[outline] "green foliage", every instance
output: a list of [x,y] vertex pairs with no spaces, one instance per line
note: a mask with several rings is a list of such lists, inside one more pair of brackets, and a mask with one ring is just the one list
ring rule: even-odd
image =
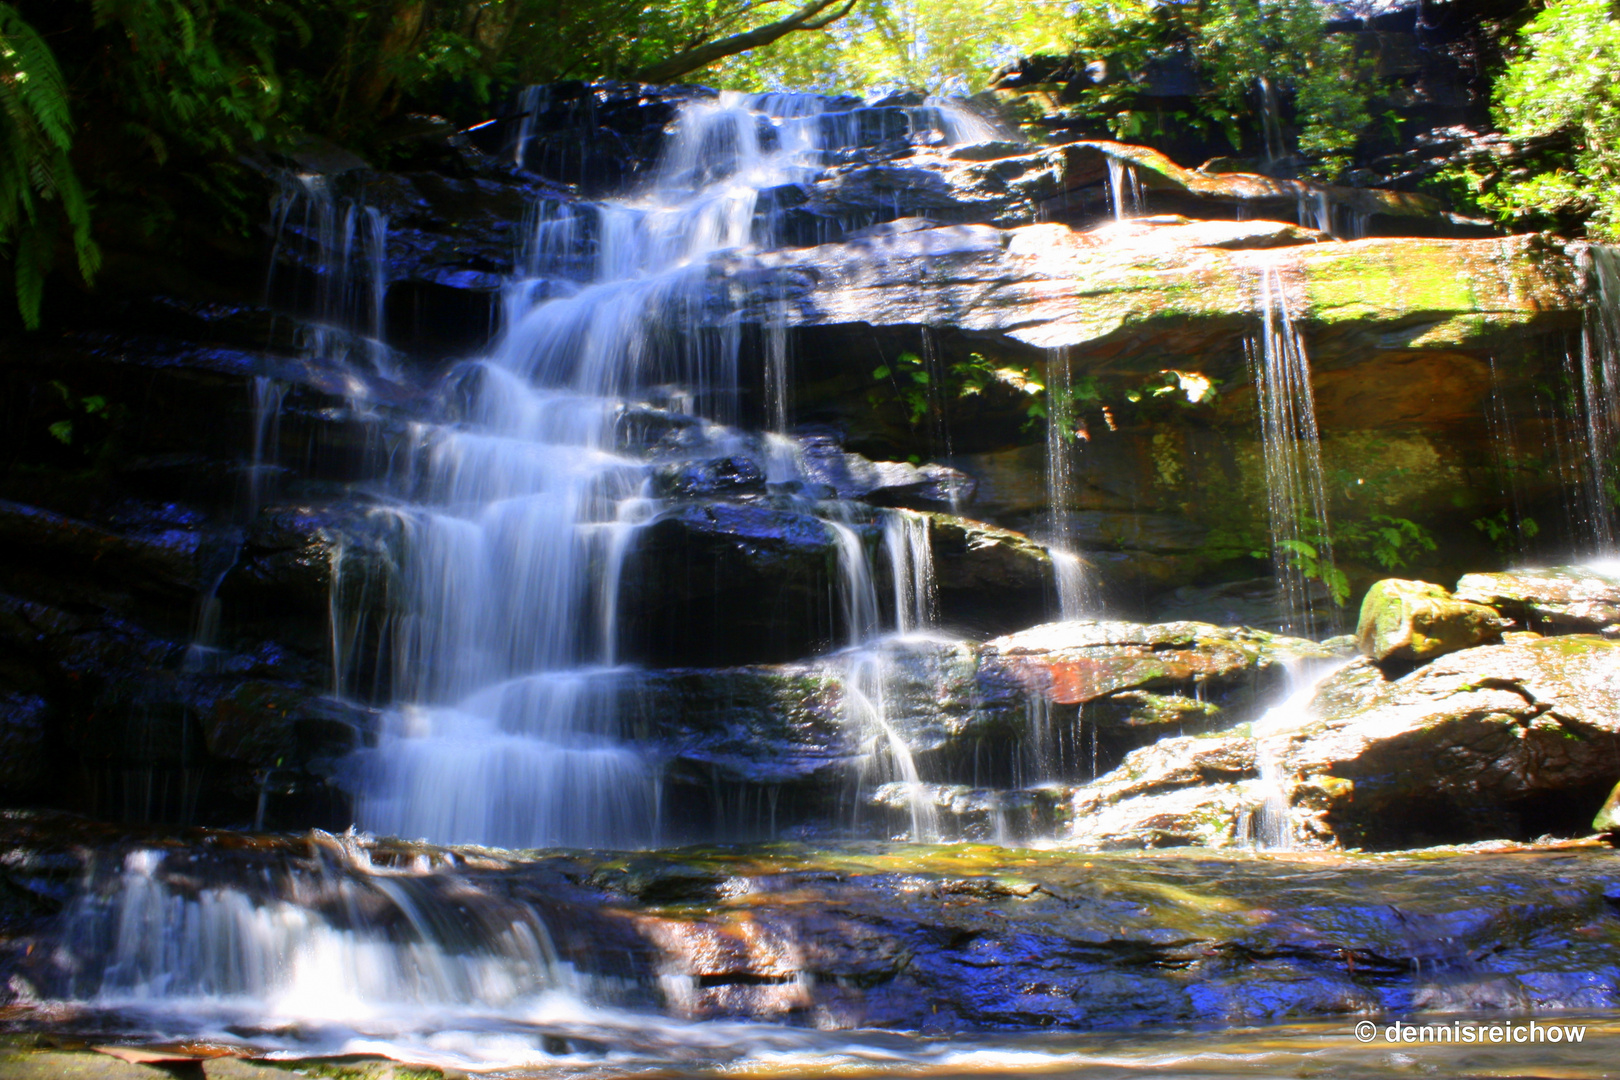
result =
[[1591,210],[1588,228],[1597,237],[1620,240],[1620,23],[1609,0],[1551,0],[1522,31],[1519,48],[1496,84],[1495,101],[1497,123],[1508,137],[1520,142],[1566,135],[1574,141],[1574,155],[1520,175],[1488,176],[1465,173],[1483,206],[1508,219]]
[[[904,352],[899,355],[892,365],[881,365],[871,373],[873,380],[890,382],[894,399],[900,403],[909,425],[915,427],[935,409],[937,394],[930,393],[933,380],[924,361],[914,353]],[[877,390],[868,393],[869,404],[876,408],[883,404],[884,395]]]
[[1423,553],[1437,551],[1437,541],[1427,529],[1410,519],[1375,513],[1362,518],[1341,522],[1332,529],[1335,551],[1351,562],[1375,563],[1386,570],[1402,569]]
[[[1380,514],[1372,514],[1362,517],[1338,521],[1328,528],[1312,517],[1301,516],[1300,534],[1310,539],[1280,541],[1275,550],[1308,580],[1319,580],[1325,585],[1334,604],[1342,607],[1349,598],[1351,588],[1349,578],[1340,564],[1376,564],[1386,570],[1400,570],[1422,553],[1437,550],[1437,540],[1425,527],[1409,519]],[[1258,548],[1249,552],[1253,558],[1264,559],[1274,553]]]
[[823,33],[793,35],[774,44],[727,60],[719,69],[717,82],[721,87],[745,90],[806,89],[833,92],[878,93],[909,88],[930,93],[971,93],[983,89],[996,68],[1022,55],[1068,51],[1072,38],[1074,5],[1067,0],[869,0]]
[[0,3],[0,249],[11,262],[17,306],[26,327],[38,326],[44,278],[55,262],[59,236],[66,225],[80,274],[88,281],[99,266],[99,251],[90,236],[90,207],[68,158],[74,133],[65,81],[49,46],[9,3]]
[[64,446],[73,447],[93,466],[106,467],[116,458],[115,433],[130,418],[128,408],[99,394],[79,395],[63,382],[53,380],[49,384],[59,395],[62,408],[68,415],[46,425],[47,434]]
[[1194,32],[1193,48],[1205,72],[1217,88],[1217,100],[1234,114],[1269,95],[1292,93],[1299,127],[1298,150],[1316,160],[1315,172],[1331,180],[1348,165],[1348,153],[1370,121],[1368,103],[1371,80],[1354,57],[1349,39],[1325,34],[1321,9],[1314,0],[1215,0],[1203,7],[1204,17]]
[[486,117],[494,90],[566,77],[628,76],[641,66],[797,10],[793,0],[581,0],[198,0],[0,0],[0,252],[9,264],[23,321],[37,326],[44,280],[67,240],[86,280],[99,266],[99,250],[91,235],[91,205],[97,206],[97,240],[123,246],[175,244],[179,230],[246,235],[262,216],[263,184],[245,162],[323,136],[385,161],[395,140],[422,127],[399,119],[414,110],[470,124]]
[[[1326,34],[1321,10],[1313,0],[1210,0],[1197,4],[1159,4],[1139,0],[1081,6],[1077,24],[1077,55],[1108,71],[1103,82],[1079,92],[1080,111],[1105,117],[1114,136],[1130,141],[1169,133],[1165,125],[1224,133],[1234,150],[1282,154],[1294,148],[1311,160],[1308,171],[1323,179],[1334,179],[1348,166],[1351,151],[1363,136],[1375,130],[1371,105],[1384,90],[1345,36]],[[1195,97],[1195,113],[1161,114],[1125,73],[1144,71],[1156,62],[1172,62],[1188,56],[1209,89]],[[1281,118],[1290,108],[1297,133],[1295,148],[1284,145]],[[1245,129],[1259,133],[1245,146]]]
[[272,0],[250,3],[228,0],[91,0],[95,28],[109,39],[107,59],[116,71],[130,134],[137,136],[159,164],[169,159],[171,142],[182,141],[201,153],[232,153],[245,141],[262,139],[267,133],[266,122],[279,105],[279,87],[272,50],[282,26],[291,27],[307,39],[308,27],[289,5]]
[[1496,515],[1481,517],[1472,521],[1472,526],[1483,534],[1488,541],[1503,555],[1511,554],[1526,542],[1539,535],[1540,527],[1534,518],[1524,517],[1516,520],[1504,507]]
[[1308,580],[1320,580],[1327,589],[1333,604],[1342,607],[1348,599],[1350,588],[1348,577],[1331,559],[1324,548],[1299,540],[1283,540],[1277,546],[1278,552]]

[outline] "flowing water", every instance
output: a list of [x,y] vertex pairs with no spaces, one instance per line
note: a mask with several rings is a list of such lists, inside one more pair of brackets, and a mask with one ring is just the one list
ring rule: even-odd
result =
[[[360,201],[335,195],[326,176],[297,174],[285,179],[272,210],[272,227],[277,238],[266,293],[301,314],[308,352],[339,368],[346,363],[393,379],[399,372],[385,343],[384,301],[388,287],[387,258],[389,223],[383,212]],[[285,281],[280,273],[282,247],[301,247],[302,264],[309,269],[306,276]]]
[[[811,95],[726,95],[684,104],[650,183],[627,196],[595,203],[544,202],[535,209],[523,274],[506,290],[506,328],[488,356],[460,364],[444,382],[442,415],[421,423],[387,483],[399,534],[397,598],[390,630],[393,707],[378,746],[361,757],[358,825],[379,833],[516,847],[571,845],[641,846],[658,843],[659,766],[624,727],[637,678],[619,659],[619,592],[637,534],[664,509],[649,487],[655,457],[634,442],[635,416],[683,429],[687,453],[750,455],[779,487],[799,479],[790,423],[785,316],[764,328],[764,439],[739,433],[742,345],[738,319],[726,316],[742,292],[711,271],[712,256],[775,245],[777,217],[761,204],[761,192],[808,179],[860,126],[853,112],[828,112],[828,100]],[[918,782],[904,738],[888,722],[884,680],[894,647],[887,636],[925,630],[931,622],[926,522],[885,510],[874,533],[870,511],[801,498],[799,508],[820,516],[834,545],[851,727],[903,784]],[[982,123],[936,103],[906,112],[910,124],[939,138],[983,137]],[[893,582],[894,603],[880,603],[876,578]],[[925,813],[914,812],[912,834],[930,834]]]
[[1108,197],[1115,221],[1121,222],[1142,215],[1145,211],[1145,195],[1134,163],[1110,155],[1105,158],[1108,171],[1107,186]]
[[[488,851],[414,847],[315,834],[303,841],[118,846],[90,858],[78,893],[37,965],[51,998],[0,1013],[0,1031],[18,1023],[96,1042],[204,1043],[283,1060],[360,1054],[510,1076],[711,1076],[1242,1075],[1611,1075],[1618,1029],[1612,1015],[1584,1016],[1604,995],[1590,974],[1571,978],[1553,954],[1517,944],[1528,933],[1567,933],[1577,973],[1605,950],[1612,857],[1600,851],[1386,856],[1001,853],[997,874],[1032,875],[1057,896],[964,897],[910,910],[907,897],[931,882],[975,881],[985,849],[859,846],[849,849],[731,851],[728,863],[688,869],[720,889],[709,918],[738,924],[730,944],[752,968],[789,974],[729,988],[765,1014],[788,1017],[814,997],[819,952],[814,905],[823,892],[842,906],[896,898],[867,914],[872,933],[921,913],[924,936],[972,915],[961,903],[994,909],[986,936],[1084,950],[1138,927],[1135,948],[1151,956],[1186,918],[1228,940],[1292,943],[1309,955],[1291,963],[1285,951],[1223,964],[1186,985],[1181,972],[1116,956],[1109,975],[1120,994],[1153,1001],[1152,981],[1167,998],[1143,1030],[975,1033],[882,1031],[817,1013],[810,1024],[699,1020],[716,990],[690,972],[712,962],[716,942],[657,909],[583,907],[568,900],[592,873],[622,878],[624,862],[553,855],[531,862]],[[1382,1033],[1391,1020],[1368,1012],[1368,987],[1390,1000],[1423,1000],[1437,1012],[1415,1022],[1439,1028],[1526,1022],[1581,1028],[1581,1041],[1565,1046],[1390,1045]],[[1299,992],[1290,979],[1357,1005],[1337,1021],[1256,1026],[1246,1010]],[[964,973],[977,968],[971,937],[944,946]],[[1053,978],[1088,970],[1093,962],[1058,953]],[[1480,939],[1491,918],[1538,927]],[[1346,976],[1341,952],[1371,966],[1360,987]],[[1316,925],[1347,947],[1315,956]],[[1353,1034],[1358,1020],[1375,1025],[1371,1042]],[[754,901],[769,903],[775,916],[749,917]],[[1532,999],[1567,1012],[1530,1012]],[[1007,957],[1028,972],[1033,958]],[[1388,903],[1365,904],[1369,888]],[[1095,897],[1074,909],[1067,896]]]
[[1584,433],[1584,474],[1581,485],[1583,522],[1591,558],[1613,560],[1620,556],[1620,537],[1616,509],[1620,501],[1620,249],[1594,243],[1586,248],[1584,258],[1590,295],[1585,314],[1579,362],[1579,396],[1578,419]]
[[1313,584],[1334,571],[1310,363],[1300,333],[1289,308],[1285,287],[1275,266],[1266,265],[1259,272],[1257,304],[1261,319],[1261,331],[1249,347],[1249,361],[1259,416],[1272,557],[1279,599],[1279,622],[1285,632],[1313,637],[1335,620],[1335,607]]
[[[1071,357],[1067,347],[1050,350],[1047,360],[1046,398],[1048,403],[1046,434],[1048,501],[1049,508],[1047,542],[1058,588],[1060,616],[1065,620],[1081,618],[1091,605],[1086,589],[1085,573],[1072,523],[1075,500],[1074,462],[1083,445],[1077,436],[1072,387]],[[1116,160],[1109,157],[1110,167]]]
[[1314,663],[1294,662],[1288,667],[1286,696],[1266,712],[1252,725],[1260,803],[1237,824],[1236,834],[1258,851],[1290,851],[1298,844],[1288,803],[1285,773],[1278,762],[1273,737],[1311,720],[1310,706],[1322,684],[1350,661],[1340,660]]

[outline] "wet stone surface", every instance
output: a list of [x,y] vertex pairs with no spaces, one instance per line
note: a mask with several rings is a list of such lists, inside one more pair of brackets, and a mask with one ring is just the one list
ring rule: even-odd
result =
[[[774,1019],[815,1027],[905,1028],[930,1032],[1248,1023],[1422,1010],[1508,1009],[1531,1015],[1614,1007],[1620,924],[1610,897],[1620,886],[1620,857],[1603,845],[1440,850],[1384,856],[1064,853],[965,845],[939,847],[861,844],[819,849],[795,845],[690,849],[636,854],[512,853],[340,840],[194,833],[172,836],[13,816],[6,823],[4,958],[11,994],[49,999],[69,985],[90,989],[110,957],[78,955],[61,911],[72,909],[87,871],[109,913],[132,901],[116,869],[144,849],[147,880],[178,898],[243,891],[257,905],[295,893],[323,919],[340,917],[321,897],[349,896],[346,922],[358,933],[404,934],[432,943],[454,926],[458,950],[500,950],[501,929],[516,920],[541,919],[565,962],[592,977],[581,992],[632,1007],[652,1005],[686,1017]],[[408,893],[418,930],[407,930],[397,903]],[[440,904],[462,913],[440,925]]]

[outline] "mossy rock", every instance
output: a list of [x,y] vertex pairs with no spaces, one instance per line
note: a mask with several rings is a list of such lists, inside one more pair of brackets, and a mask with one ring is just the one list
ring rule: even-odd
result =
[[1399,579],[1386,579],[1373,584],[1364,597],[1357,629],[1358,651],[1376,661],[1420,661],[1499,640],[1503,629],[1510,624],[1493,609],[1481,604],[1458,600],[1441,586],[1425,582]]

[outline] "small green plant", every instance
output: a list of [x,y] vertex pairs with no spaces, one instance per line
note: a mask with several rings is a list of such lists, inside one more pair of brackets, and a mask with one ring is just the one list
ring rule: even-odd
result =
[[[871,377],[880,382],[887,380],[891,383],[910,425],[915,426],[928,415],[932,404],[930,390],[932,379],[923,360],[914,353],[904,352],[899,355],[893,363],[880,365],[871,372]],[[874,408],[882,407],[884,395],[875,390],[868,393],[868,402]]]
[[1432,533],[1421,525],[1409,519],[1371,513],[1366,517],[1338,521],[1326,530],[1314,517],[1300,515],[1299,534],[1309,539],[1285,539],[1276,543],[1274,552],[1256,547],[1249,551],[1251,558],[1262,559],[1280,556],[1306,579],[1322,581],[1336,606],[1344,606],[1351,592],[1350,579],[1338,564],[1376,564],[1386,570],[1399,570],[1423,553],[1437,550],[1438,544]]
[[[78,397],[62,382],[53,380],[49,385],[57,390],[66,406],[76,412],[82,410],[87,416],[111,419],[111,411],[108,400],[104,396],[96,395]],[[56,439],[65,445],[71,445],[74,437],[74,419],[67,419],[54,422],[48,426],[47,431]]]
[[[1326,549],[1302,540],[1288,540],[1278,541],[1276,548],[1286,561],[1299,571],[1306,580],[1320,580],[1328,590],[1334,605],[1343,607],[1350,593],[1349,580],[1343,571],[1327,557]],[[1265,558],[1269,553],[1256,551],[1252,554],[1258,558]]]
[[1515,520],[1504,507],[1496,515],[1477,518],[1470,523],[1503,555],[1511,554],[1521,544],[1539,535],[1539,525],[1533,518],[1525,517]]
[[1364,519],[1344,522],[1334,530],[1335,548],[1354,561],[1372,561],[1387,570],[1404,569],[1419,553],[1437,551],[1437,541],[1427,529],[1412,520],[1383,514],[1372,514]]
[[120,427],[130,417],[128,408],[99,394],[79,395],[61,381],[52,381],[49,385],[55,390],[69,415],[48,424],[45,431],[63,446],[74,448],[93,468],[102,468],[110,464],[117,452],[117,437]]

